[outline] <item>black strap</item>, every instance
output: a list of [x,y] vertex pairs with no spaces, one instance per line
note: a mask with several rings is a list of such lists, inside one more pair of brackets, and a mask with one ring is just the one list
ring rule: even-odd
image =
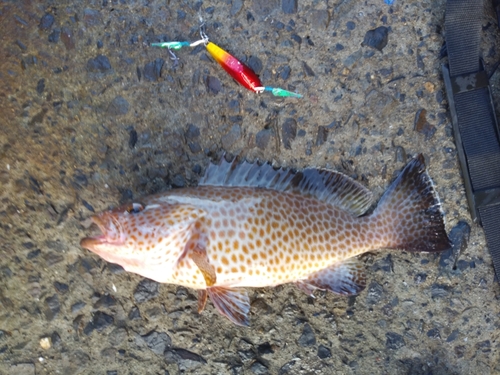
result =
[[500,137],[487,76],[479,57],[479,49],[483,16],[483,0],[448,0],[446,5],[445,24],[449,68],[443,65],[443,73],[450,109],[459,158],[463,174],[467,196],[473,220],[480,223],[484,228],[486,239],[492,258],[497,278],[500,274]]

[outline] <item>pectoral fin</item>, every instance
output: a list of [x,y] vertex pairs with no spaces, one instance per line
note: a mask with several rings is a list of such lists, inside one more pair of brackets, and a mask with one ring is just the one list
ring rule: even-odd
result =
[[366,276],[364,271],[364,267],[356,258],[352,258],[340,263],[335,264],[329,267],[311,274],[306,279],[296,282],[300,289],[304,290],[307,294],[312,295],[313,289],[328,290],[339,295],[354,295],[360,293],[366,286]]
[[191,235],[185,246],[185,255],[192,259],[201,272],[205,280],[207,287],[213,286],[216,282],[216,274],[214,266],[211,264],[206,251],[207,241],[207,235],[203,219],[203,217],[191,225]]
[[248,314],[250,309],[250,302],[246,290],[238,288],[211,287],[207,289],[211,300],[218,311],[234,323],[240,326],[249,326]]

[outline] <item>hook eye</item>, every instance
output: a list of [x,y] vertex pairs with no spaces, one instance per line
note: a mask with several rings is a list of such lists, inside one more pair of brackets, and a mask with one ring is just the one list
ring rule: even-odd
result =
[[135,214],[140,212],[144,210],[144,206],[142,204],[138,203],[133,203],[127,207],[126,210],[127,212],[131,214]]

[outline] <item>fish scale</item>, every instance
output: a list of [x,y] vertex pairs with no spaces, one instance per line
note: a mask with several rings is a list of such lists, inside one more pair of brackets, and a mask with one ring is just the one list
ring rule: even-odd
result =
[[127,270],[163,283],[182,285],[199,291],[199,311],[203,310],[209,296],[219,312],[238,325],[248,325],[250,302],[245,288],[273,286],[286,283],[294,283],[308,294],[320,289],[344,295],[358,294],[366,287],[366,276],[358,255],[377,249],[399,249],[411,251],[440,251],[450,247],[439,201],[431,180],[426,171],[422,155],[418,155],[406,166],[384,194],[371,214],[365,214],[372,205],[372,194],[360,184],[340,173],[312,168],[301,171],[278,168],[265,164],[221,160],[218,164],[210,164],[198,187],[171,190],[94,216],[93,220],[101,228],[102,236],[83,238],[81,245],[109,261],[120,264]]

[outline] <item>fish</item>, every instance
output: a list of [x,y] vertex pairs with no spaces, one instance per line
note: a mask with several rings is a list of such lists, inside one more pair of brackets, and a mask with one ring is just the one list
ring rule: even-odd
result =
[[375,205],[371,191],[345,174],[325,169],[309,168],[301,170],[275,167],[269,163],[222,159],[209,164],[198,186],[173,189],[141,199],[95,215],[91,218],[102,234],[81,239],[81,247],[90,250],[107,261],[121,265],[125,270],[159,282],[184,286],[198,291],[198,312],[202,313],[209,297],[219,313],[238,325],[248,327],[250,307],[248,288],[261,288],[293,283],[311,296],[317,290],[324,290],[345,296],[358,294],[365,289],[367,276],[360,255],[375,250],[400,250],[414,252],[436,252],[449,249],[451,245],[445,227],[444,216],[439,198],[426,168],[423,155],[418,153],[402,170]]

